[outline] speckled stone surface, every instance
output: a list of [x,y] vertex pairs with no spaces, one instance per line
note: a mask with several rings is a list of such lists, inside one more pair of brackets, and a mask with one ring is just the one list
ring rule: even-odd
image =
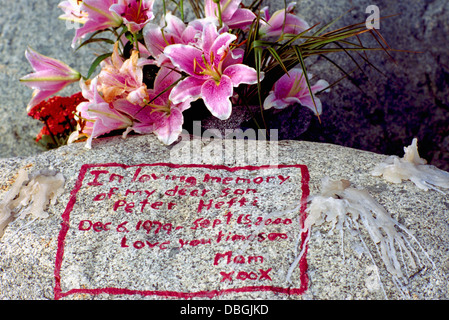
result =
[[[30,173],[48,167],[61,172],[66,179],[64,192],[55,205],[49,205],[49,218],[33,220],[30,216],[9,225],[0,241],[0,299],[11,299],[290,299],[401,299],[406,298],[393,282],[382,261],[367,241],[379,273],[385,296],[374,273],[374,263],[360,245],[356,236],[348,232],[342,241],[338,232],[328,235],[329,225],[324,224],[312,229],[306,257],[307,269],[294,268],[290,284],[284,281],[289,268],[298,253],[301,208],[288,212],[292,208],[301,204],[302,197],[319,193],[321,179],[327,175],[332,179],[348,179],[355,185],[366,189],[388,212],[414,235],[435,264],[434,269],[413,242],[423,266],[410,270],[406,289],[411,299],[448,299],[449,269],[449,197],[438,192],[421,190],[409,181],[393,185],[369,173],[386,156],[328,144],[291,141],[282,141],[277,145],[267,145],[259,141],[249,141],[245,152],[237,152],[237,156],[216,156],[225,144],[220,142],[197,149],[196,141],[187,143],[191,148],[190,158],[182,157],[176,147],[166,147],[150,135],[98,139],[90,151],[81,144],[75,144],[29,157],[0,159],[0,200],[4,197],[16,178],[19,169],[25,167]],[[223,194],[238,190],[235,199],[240,200],[244,191],[247,201],[215,206]],[[250,234],[248,230],[258,235],[255,241],[231,240],[234,234]],[[199,208],[199,199],[193,191],[200,195],[206,190],[204,205],[212,201],[211,209]],[[256,226],[257,217],[272,214],[270,225]],[[251,180],[245,188],[236,188],[237,177]],[[277,233],[277,241],[257,241],[270,233]],[[274,152],[270,158],[259,156],[263,146]],[[263,171],[257,167],[268,164],[281,166]],[[221,183],[205,180],[206,174],[221,179]],[[225,170],[247,165],[255,166],[237,170]],[[174,190],[183,175],[184,183]],[[204,156],[194,158],[200,149]],[[222,198],[229,202],[234,195]],[[150,201],[142,208],[145,198]],[[221,230],[221,243],[217,242]],[[170,200],[174,204],[168,209]]]

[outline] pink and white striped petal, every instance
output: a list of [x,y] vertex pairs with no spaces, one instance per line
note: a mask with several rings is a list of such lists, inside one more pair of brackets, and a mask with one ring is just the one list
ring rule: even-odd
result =
[[231,79],[227,76],[223,75],[218,85],[214,80],[209,80],[204,83],[201,89],[201,95],[204,102],[206,106],[213,115],[221,120],[225,120],[229,118],[231,114],[232,110],[232,104],[230,98],[233,93],[233,84]]

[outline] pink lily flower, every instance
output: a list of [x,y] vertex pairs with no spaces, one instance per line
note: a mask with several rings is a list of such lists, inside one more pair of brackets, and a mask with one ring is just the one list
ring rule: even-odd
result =
[[154,99],[153,105],[153,109],[157,111],[156,114],[159,118],[153,131],[156,135],[164,144],[169,145],[177,140],[182,131],[182,126],[184,121],[182,112],[190,107],[190,101],[189,99],[181,103],[175,104],[169,100],[171,89],[159,95],[164,90],[180,79],[180,74],[168,68],[161,68],[155,80],[154,90],[150,90],[150,101]]
[[111,12],[115,12],[119,16],[121,16],[129,31],[134,34],[138,32],[150,21],[154,18],[153,9],[154,0],[118,0],[118,3],[111,6],[110,9]]
[[127,128],[133,124],[131,119],[126,115],[119,112],[103,99],[97,89],[97,84],[98,78],[94,78],[87,87],[86,84],[81,84],[83,96],[90,101],[80,103],[77,107],[77,112],[84,123],[83,127],[78,126],[78,131],[74,132],[69,138],[69,142],[72,142],[82,136],[88,137],[86,144],[86,148],[91,148],[92,139],[100,136],[115,130]]
[[27,110],[28,111],[37,104],[61,90],[69,84],[79,81],[81,77],[80,73],[59,60],[48,57],[40,54],[30,48],[25,51],[25,55],[35,72],[27,75],[21,78],[20,81],[34,90],[31,101],[28,103]]
[[181,76],[178,72],[174,71],[170,68],[162,67],[157,74],[154,85],[154,89],[149,90],[149,103],[143,108],[123,99],[114,102],[114,107],[122,112],[127,114],[134,119],[133,126],[129,127],[127,132],[132,130],[138,133],[144,134],[149,133],[153,133],[165,144],[169,145],[176,141],[182,131],[183,119],[182,112],[190,107],[190,101],[178,104],[174,104],[169,100],[170,90],[166,90],[174,83],[179,80]]
[[[164,50],[167,46],[175,44],[182,44],[202,47],[198,43],[201,39],[204,28],[204,26],[210,23],[218,24],[217,18],[211,18],[197,19],[192,21],[187,25],[180,19],[168,12],[165,16],[165,22],[159,25],[151,23],[148,23],[143,30],[143,35],[147,49],[155,59],[157,65],[161,66],[167,63],[171,65],[170,59],[164,54]],[[226,29],[224,26],[222,29]]]
[[76,30],[76,33],[72,43],[73,48],[79,39],[83,38],[89,33],[97,31],[106,29],[112,27],[118,27],[124,22],[121,16],[109,10],[112,5],[116,4],[118,0],[84,0],[81,5],[80,10],[87,13],[87,20],[84,25],[80,28]]
[[81,8],[82,1],[76,0],[65,0],[67,1],[63,1],[58,4],[58,8],[62,9],[64,12],[64,14],[59,16],[59,19],[72,21],[75,22],[83,24],[87,22],[88,18],[88,16],[87,12],[82,11]]
[[[201,19],[196,19],[189,22],[184,32],[182,37],[184,44],[198,45],[196,44],[201,41],[202,36],[205,26],[212,24],[218,28],[220,23],[216,17],[206,17]],[[229,27],[225,25],[217,31],[219,34],[224,33],[229,31]]]
[[[264,101],[264,110],[273,107],[277,109],[282,109],[294,103],[298,103],[311,109],[316,115],[320,115],[322,111],[322,103],[315,95],[316,92],[321,91],[329,87],[329,83],[324,80],[319,80],[315,85],[311,86],[311,90],[314,96],[312,100],[302,69],[296,68],[289,71],[289,73],[282,76],[274,85],[273,89]],[[325,92],[329,92],[328,88]]]
[[164,54],[164,49],[169,45],[182,43],[183,44],[185,43],[183,39],[183,34],[186,28],[185,24],[182,20],[168,12],[165,16],[165,27],[152,23],[148,23],[143,30],[143,35],[146,47],[152,57],[156,60],[156,64],[160,66],[171,61]]
[[143,70],[142,66],[139,62],[138,53],[137,51],[133,51],[130,58],[125,60],[118,54],[118,42],[115,43],[112,56],[102,62],[102,69],[98,76],[99,91],[103,94],[104,100],[108,103],[110,103],[117,99],[124,98],[135,104],[143,106],[148,99],[147,88],[143,81]]
[[310,28],[309,24],[305,21],[296,15],[292,14],[296,2],[291,2],[286,9],[282,9],[275,12],[272,16],[269,14],[268,7],[262,9],[264,17],[266,22],[261,21],[260,33],[264,36],[269,37],[275,37],[280,36],[284,34],[298,34]]
[[[220,0],[221,16],[223,24],[227,25],[229,28],[233,29],[238,28],[243,29],[248,26],[252,24],[256,16],[251,10],[247,9],[240,8],[241,0]],[[219,17],[218,8],[218,4],[213,0],[205,0],[205,13],[206,17],[212,17],[218,19]]]
[[230,117],[232,109],[230,98],[233,94],[233,87],[236,87],[243,83],[248,84],[253,84],[257,83],[257,74],[256,70],[248,66],[242,64],[243,60],[243,55],[241,50],[237,49],[231,50],[230,45],[237,38],[235,35],[228,33],[219,34],[215,25],[210,23],[204,26],[201,39],[198,43],[201,47],[190,45],[176,44],[168,46],[164,49],[164,54],[169,57],[173,64],[175,66],[189,75],[186,79],[182,80],[172,91],[170,95],[170,100],[176,104],[189,100],[193,101],[202,98],[206,106],[214,116],[222,120],[226,120]]

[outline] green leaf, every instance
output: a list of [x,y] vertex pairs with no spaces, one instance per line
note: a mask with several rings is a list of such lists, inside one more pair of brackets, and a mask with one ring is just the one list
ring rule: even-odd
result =
[[319,116],[318,111],[314,97],[311,87],[310,82],[308,77],[306,68],[301,50],[299,47],[295,46],[295,50],[305,78],[309,92],[313,102],[319,122],[321,123],[320,117]]
[[286,73],[288,73],[288,71],[283,62],[281,58],[273,47],[269,47],[268,50],[271,54],[276,60],[284,71]]
[[87,78],[88,79],[89,79],[99,64],[104,60],[112,55],[112,51],[111,53],[107,53],[99,56],[94,60],[88,71]]
[[255,59],[255,63],[257,74],[257,81],[258,95],[260,108],[261,112],[261,116],[264,124],[264,128],[268,130],[264,116],[264,112],[262,99],[260,75],[261,71],[262,57],[262,53],[263,49],[256,47],[255,49],[254,47]]
[[253,2],[246,8],[252,10],[254,13],[255,9],[259,8],[263,0],[253,0]]
[[254,48],[258,48],[271,47],[276,44],[275,43],[268,41],[258,40],[254,40],[252,44],[253,49]]
[[325,25],[313,34],[315,35],[313,36],[317,36],[324,32],[325,30],[329,28],[337,22],[346,14],[350,11],[348,9],[348,11],[333,20]]
[[305,39],[314,38],[310,36],[305,36],[306,32],[307,33],[318,25],[319,24],[317,24],[313,26],[296,35],[292,35],[289,40],[284,43],[281,47],[281,49],[283,49],[287,47],[290,47],[296,41],[300,39]]
[[[104,30],[99,30],[91,34],[90,37],[81,43],[80,46],[77,47],[75,51],[79,50],[82,47],[87,44],[96,41],[92,41],[96,35],[101,34],[99,33],[108,32],[106,31],[112,32],[112,30],[108,29],[102,29]],[[102,38],[105,39],[107,38]]]
[[[334,61],[329,58],[325,55],[320,55],[320,56],[328,61],[341,71],[344,75],[344,76],[334,82],[335,83],[330,84],[328,88],[331,88],[344,79],[348,79],[351,78],[351,74],[357,70],[359,68],[357,67],[356,67],[352,70],[348,72],[346,71]],[[356,83],[355,82],[355,86],[363,93],[365,93],[363,89]],[[326,89],[327,89],[326,87],[323,91]],[[318,92],[319,93],[322,91]]]
[[82,47],[87,44],[91,43],[100,42],[105,42],[109,44],[114,44],[114,41],[110,39],[106,38],[90,38],[82,43],[76,50],[80,49]]

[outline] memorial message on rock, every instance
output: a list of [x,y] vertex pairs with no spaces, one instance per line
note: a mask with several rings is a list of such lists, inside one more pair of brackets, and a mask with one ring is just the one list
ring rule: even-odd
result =
[[139,295],[182,298],[209,297],[236,292],[272,292],[276,294],[300,295],[308,288],[306,253],[297,261],[300,253],[308,250],[302,246],[305,235],[302,229],[305,217],[306,201],[309,194],[307,166],[301,165],[234,167],[206,165],[179,165],[164,163],[134,165],[112,164],[86,164],[82,166],[63,217],[58,242],[55,269],[55,299],[77,294]]

